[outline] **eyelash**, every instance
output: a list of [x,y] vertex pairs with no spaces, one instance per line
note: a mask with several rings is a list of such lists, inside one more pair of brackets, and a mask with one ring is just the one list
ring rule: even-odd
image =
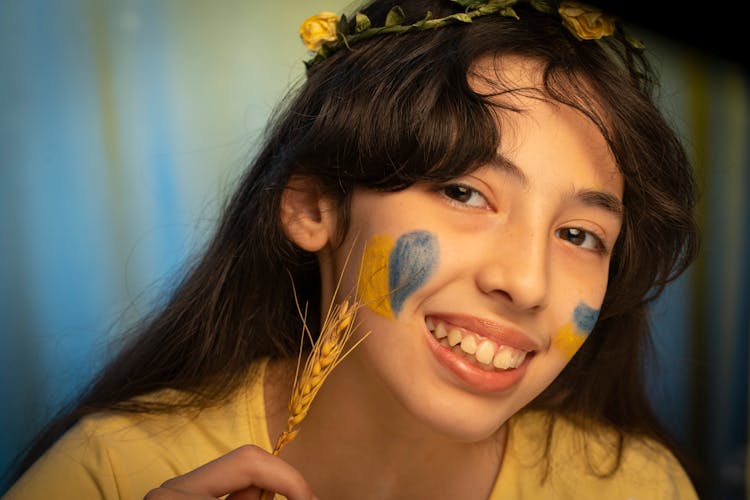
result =
[[[460,183],[453,183],[438,187],[439,191],[450,200],[461,205],[473,208],[485,208],[490,206],[489,202],[485,196],[479,191],[468,185]],[[481,205],[471,204],[469,202],[473,196],[477,196],[481,198]],[[464,200],[460,199],[460,198],[468,195],[468,199]],[[453,190],[453,194],[449,192]],[[455,191],[461,191],[458,193]]]
[[[601,238],[592,232],[578,227],[566,227],[555,230],[555,235],[560,238],[565,240],[572,244],[601,255],[605,255],[608,253],[608,249]],[[563,232],[567,232],[568,236],[571,236],[575,238],[583,237],[585,242],[587,238],[593,239],[594,248],[587,248],[580,244],[575,243],[564,236]]]

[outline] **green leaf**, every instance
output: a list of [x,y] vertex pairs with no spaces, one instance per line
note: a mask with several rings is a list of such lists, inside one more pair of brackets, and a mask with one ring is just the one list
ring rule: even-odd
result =
[[371,22],[368,16],[358,11],[355,18],[355,29],[357,33],[359,33],[368,29],[371,27]]
[[349,21],[346,16],[347,15],[342,14],[340,17],[339,21],[337,24],[337,32],[343,35],[348,35],[349,33],[350,26],[349,25]]
[[395,6],[391,8],[386,17],[385,26],[388,27],[399,25],[403,23],[406,18],[406,16],[403,10],[400,6]]
[[625,39],[629,45],[633,48],[637,50],[643,50],[646,48],[644,43],[640,40],[631,36],[632,35],[626,34],[625,35]]
[[413,25],[417,30],[421,30],[426,28],[427,24],[432,18],[432,12],[428,10],[426,13],[425,17],[421,20],[413,24]]
[[538,11],[547,14],[553,14],[556,10],[554,5],[548,0],[531,0],[530,3],[533,8]]
[[474,5],[484,3],[482,0],[451,0],[451,1],[460,5],[465,8],[468,8],[474,6]]
[[308,71],[319,62],[323,60],[325,57],[319,54],[314,57],[308,60],[303,61],[306,71]]
[[459,13],[448,16],[459,21],[467,23],[471,23],[472,21],[472,17],[465,13]]
[[520,19],[519,17],[513,8],[509,7],[505,8],[504,8],[499,11],[499,14],[506,17],[512,17],[516,19]]

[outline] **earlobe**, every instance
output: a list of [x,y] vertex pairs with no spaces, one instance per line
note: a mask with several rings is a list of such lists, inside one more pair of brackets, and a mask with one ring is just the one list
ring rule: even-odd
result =
[[281,202],[281,221],[286,235],[296,244],[303,249],[312,252],[316,252],[324,248],[332,238],[335,230],[336,216],[333,201],[324,195],[316,179],[304,176],[293,176],[283,190]]

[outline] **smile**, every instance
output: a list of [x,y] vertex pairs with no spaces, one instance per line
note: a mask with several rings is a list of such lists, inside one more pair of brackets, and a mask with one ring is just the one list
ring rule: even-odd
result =
[[428,329],[441,345],[452,350],[455,354],[463,356],[465,360],[474,362],[484,369],[490,369],[507,370],[517,368],[525,361],[528,352],[506,345],[499,344],[478,334],[446,323],[437,319],[428,317],[425,322]]

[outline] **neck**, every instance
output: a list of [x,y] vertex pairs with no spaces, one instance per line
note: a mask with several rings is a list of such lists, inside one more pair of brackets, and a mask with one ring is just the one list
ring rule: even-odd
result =
[[[327,500],[350,498],[367,499],[432,498],[488,498],[501,464],[505,438],[505,425],[496,433],[479,442],[465,442],[438,432],[417,419],[374,380],[366,376],[366,369],[354,359],[347,359],[333,371],[319,392],[295,440],[286,445],[280,456],[299,469],[311,484],[318,497]],[[285,424],[286,411],[269,412],[269,430],[272,442]],[[288,400],[289,390],[271,392],[275,401],[267,401],[267,407],[284,408]],[[272,379],[267,375],[266,380],[286,380],[291,388],[290,377]],[[294,373],[293,367],[285,373]]]

